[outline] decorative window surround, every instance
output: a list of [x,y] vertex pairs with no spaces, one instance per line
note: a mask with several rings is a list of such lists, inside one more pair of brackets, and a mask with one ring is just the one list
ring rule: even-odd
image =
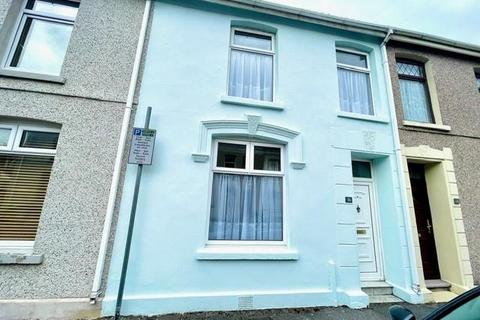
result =
[[274,102],[257,100],[245,98],[229,96],[222,96],[220,99],[222,103],[249,107],[253,107],[271,109],[282,111],[284,108],[281,104]]
[[286,128],[262,122],[260,116],[247,114],[247,120],[212,120],[202,121],[200,125],[198,145],[196,152],[192,153],[192,157],[194,162],[204,163],[208,161],[211,153],[212,141],[215,136],[236,135],[272,140],[288,145],[287,150],[287,159],[293,169],[303,169],[306,165],[303,159],[303,145],[302,138],[299,132]]
[[432,123],[426,123],[411,121],[404,120],[403,123],[404,126],[415,127],[429,129],[444,131],[450,131],[451,129],[451,127],[447,125]]

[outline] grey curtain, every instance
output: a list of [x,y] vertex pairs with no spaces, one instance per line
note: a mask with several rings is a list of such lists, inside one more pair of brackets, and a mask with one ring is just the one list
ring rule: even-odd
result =
[[410,80],[400,79],[400,87],[403,109],[404,115],[404,119],[413,121],[429,123],[433,123],[433,118],[431,113],[430,102],[427,93],[427,88],[425,83],[418,81],[414,81]]
[[257,176],[214,173],[213,181],[209,233],[209,240],[250,240],[281,241],[283,233],[282,200],[282,177]]

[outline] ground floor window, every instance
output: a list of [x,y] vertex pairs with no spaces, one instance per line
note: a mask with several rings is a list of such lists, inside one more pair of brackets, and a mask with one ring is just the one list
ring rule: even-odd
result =
[[33,241],[35,238],[51,172],[59,134],[58,129],[47,128],[38,126],[23,125],[15,123],[0,123],[0,247],[7,242],[28,241]]
[[284,180],[283,169],[283,147],[279,145],[272,145],[252,142],[230,141],[221,140],[215,142],[215,163],[213,171],[208,239],[215,241],[221,240],[238,241],[282,241],[284,232],[283,187]]

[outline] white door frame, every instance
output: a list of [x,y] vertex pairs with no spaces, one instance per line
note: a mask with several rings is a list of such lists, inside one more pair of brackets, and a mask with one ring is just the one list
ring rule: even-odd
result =
[[[377,272],[373,273],[361,273],[360,275],[361,281],[384,281],[383,257],[383,253],[381,237],[377,212],[378,205],[376,196],[377,192],[373,178],[357,178],[353,178],[353,185],[367,185],[369,188],[370,203],[372,220],[373,240],[374,249],[377,268]],[[373,170],[371,162],[369,161],[371,166],[372,176],[373,177]]]

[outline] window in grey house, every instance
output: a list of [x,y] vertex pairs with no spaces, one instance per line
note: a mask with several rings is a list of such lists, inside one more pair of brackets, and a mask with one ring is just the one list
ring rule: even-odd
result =
[[10,53],[8,57],[6,67],[21,71],[53,75],[59,75],[61,71],[62,66],[79,6],[79,1],[49,0],[28,0],[23,10],[22,17],[20,21]]
[[12,130],[11,128],[4,128],[0,127],[0,147],[7,147],[9,143]]
[[13,250],[25,250],[25,245],[28,241],[28,247],[33,246],[41,213],[46,195],[54,160],[59,133],[58,129],[34,125],[24,125],[20,123],[0,123],[0,253],[6,250],[11,253],[12,247],[12,241],[25,241],[21,248],[14,248]]
[[336,49],[336,52],[338,79],[340,104],[341,111],[370,115],[374,115],[370,78],[370,71],[366,54],[345,50]]
[[408,60],[396,60],[396,66],[399,79],[400,89],[402,101],[404,117],[405,120],[427,123],[433,123],[434,121],[426,77],[424,64]]
[[479,72],[475,72],[476,82],[478,91],[480,92],[480,70]]
[[230,63],[228,93],[231,96],[246,98],[265,101],[273,101],[273,92],[274,58],[275,54],[273,42],[273,35],[264,33],[245,31],[233,28],[230,49]]

